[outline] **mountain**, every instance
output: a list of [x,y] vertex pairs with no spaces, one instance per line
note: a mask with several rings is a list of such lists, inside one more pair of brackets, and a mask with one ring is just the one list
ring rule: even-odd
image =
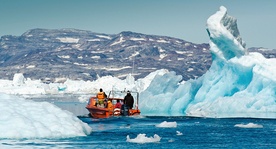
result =
[[[68,78],[76,80],[95,80],[99,76],[113,75],[119,78],[123,78],[130,73],[136,78],[144,77],[151,72],[160,69],[166,69],[177,72],[176,74],[182,75],[184,80],[198,77],[205,73],[211,65],[211,55],[208,44],[198,44],[175,38],[163,36],[149,35],[126,31],[116,34],[111,34],[97,33],[89,31],[73,29],[32,29],[19,36],[6,35],[1,37],[0,42],[0,79],[12,79],[14,73],[23,73],[25,77],[33,79],[43,79],[49,81],[55,81],[55,78]],[[274,51],[273,55],[276,55]]]

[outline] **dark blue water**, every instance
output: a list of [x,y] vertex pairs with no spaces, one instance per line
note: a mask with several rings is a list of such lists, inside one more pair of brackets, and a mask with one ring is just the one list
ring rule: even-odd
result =
[[[0,140],[0,148],[95,148],[108,149],[117,148],[121,149],[128,148],[159,148],[230,148],[262,148],[267,149],[272,148],[276,148],[276,119],[222,119],[178,117],[140,117],[136,118],[126,117],[103,119],[102,120],[96,119],[92,119],[88,117],[82,117],[81,120],[93,128],[93,132],[89,136],[83,137],[48,139],[33,139],[11,140],[6,140],[4,139]],[[146,134],[147,137],[152,137],[156,134],[161,137],[160,142],[154,143],[131,143],[126,141],[127,134],[132,139],[136,138],[138,134]],[[154,126],[165,121],[170,122],[177,122],[177,128],[162,128]],[[237,124],[247,124],[252,123],[262,125],[264,128],[245,128],[233,127]],[[176,131],[180,131],[184,135],[177,135]]]

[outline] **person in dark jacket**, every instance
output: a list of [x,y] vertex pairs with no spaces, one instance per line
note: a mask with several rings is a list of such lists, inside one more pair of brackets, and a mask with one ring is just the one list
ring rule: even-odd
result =
[[134,99],[130,92],[131,91],[127,91],[127,94],[124,98],[124,104],[128,109],[132,109],[133,107]]

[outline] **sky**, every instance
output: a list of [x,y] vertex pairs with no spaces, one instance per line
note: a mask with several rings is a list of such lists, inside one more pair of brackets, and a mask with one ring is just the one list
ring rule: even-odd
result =
[[228,9],[228,14],[238,19],[238,26],[240,33],[248,48],[253,47],[276,48],[276,10],[274,7],[276,4],[276,0],[244,0],[240,1],[236,0],[149,0],[0,0],[0,36],[7,35],[12,35],[19,36],[30,29],[39,28],[51,29],[72,28],[91,31],[97,33],[116,34],[125,31],[130,31],[153,35],[163,35],[178,38],[195,43],[209,43],[209,38],[206,29],[206,22],[208,18],[218,10],[220,6],[224,6]]

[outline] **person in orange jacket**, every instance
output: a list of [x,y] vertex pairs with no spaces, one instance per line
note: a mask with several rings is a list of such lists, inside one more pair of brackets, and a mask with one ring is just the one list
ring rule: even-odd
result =
[[101,87],[99,91],[97,94],[98,103],[100,106],[104,105],[104,101],[107,96]]

